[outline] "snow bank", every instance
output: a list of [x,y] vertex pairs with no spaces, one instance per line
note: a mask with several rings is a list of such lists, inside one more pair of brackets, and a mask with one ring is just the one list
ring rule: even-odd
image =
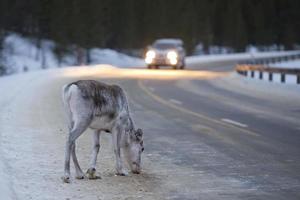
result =
[[270,66],[272,67],[287,68],[300,68],[300,59],[299,59],[297,60],[296,60],[285,62],[277,63]]
[[[46,68],[55,68],[59,67],[72,66],[76,65],[76,56],[70,53],[65,55],[59,60],[54,52],[56,45],[53,41],[47,40],[41,40],[40,42],[36,39],[26,38],[14,33],[7,36],[4,40],[2,53],[3,57],[2,63],[7,67],[9,72],[13,73],[17,73],[25,71],[31,71]],[[91,64],[107,64],[116,66],[121,67],[132,67],[145,66],[145,65],[142,59],[137,58],[126,55],[110,49],[103,49],[95,48],[91,50]]]
[[[38,45],[38,41],[36,40],[21,37],[17,34],[10,34],[4,39],[3,50],[2,54],[4,58],[4,64],[8,67],[10,71],[15,72],[21,72],[26,68],[29,70],[34,70],[41,69],[42,67],[46,68],[51,67],[59,65],[58,64],[56,57],[53,52],[55,45],[54,43],[48,40],[42,40]],[[41,48],[36,47],[39,45]]]
[[120,53],[114,50],[108,49],[103,49],[95,48],[91,50],[91,64],[107,64],[120,67],[141,67],[145,66],[144,60],[140,58],[137,58],[129,56],[125,54]]

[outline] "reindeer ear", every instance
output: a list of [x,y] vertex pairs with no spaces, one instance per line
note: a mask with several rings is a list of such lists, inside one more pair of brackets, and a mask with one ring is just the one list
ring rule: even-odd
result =
[[138,141],[141,141],[142,139],[143,133],[142,129],[137,129],[137,132],[136,130],[135,135]]

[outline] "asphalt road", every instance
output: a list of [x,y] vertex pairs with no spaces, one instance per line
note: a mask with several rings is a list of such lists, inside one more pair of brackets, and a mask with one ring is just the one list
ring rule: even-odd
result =
[[[2,138],[1,143],[6,165],[12,169],[8,172],[12,179],[10,183],[15,197],[21,199],[190,199],[300,199],[300,88],[244,80],[230,72],[233,66],[225,65],[219,68],[214,67],[208,71],[155,70],[100,68],[74,68],[46,71],[20,77],[16,80],[20,85],[14,85],[13,77],[5,80],[12,85],[3,86],[4,80],[1,89],[11,95],[1,99],[1,113],[8,113],[0,118]],[[143,158],[143,172],[140,176],[131,174],[127,177],[114,177],[114,158],[111,151],[107,150],[110,142],[109,135],[103,137],[104,147],[101,151],[98,166],[102,179],[94,181],[73,179],[70,185],[62,183],[59,178],[63,173],[63,154],[66,131],[60,99],[60,89],[63,84],[77,79],[92,79],[121,85],[126,91],[129,98],[133,117],[137,126],[144,129],[145,152]],[[79,160],[85,170],[87,166],[91,143],[88,133],[79,141],[78,148]],[[21,138],[12,133],[26,131],[26,138]],[[47,155],[45,161],[41,155]],[[19,152],[18,145],[22,146]],[[29,169],[30,173],[24,175]]]

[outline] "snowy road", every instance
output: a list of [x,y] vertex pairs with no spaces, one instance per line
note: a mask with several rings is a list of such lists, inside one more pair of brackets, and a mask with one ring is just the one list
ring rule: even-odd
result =
[[[0,169],[7,178],[0,180],[0,189],[5,191],[6,199],[88,199],[300,199],[300,192],[299,101],[299,88],[279,88],[284,86],[277,86],[275,91],[268,93],[269,85],[264,85],[258,91],[256,83],[244,82],[234,75],[226,72],[158,70],[152,71],[140,69],[118,69],[107,66],[97,67],[56,69],[0,78],[0,111],[1,157]],[[143,172],[140,176],[131,174],[127,177],[114,176],[114,158],[111,147],[110,135],[101,135],[101,148],[97,167],[103,179],[97,180],[75,180],[73,169],[71,185],[62,183],[60,177],[63,173],[63,165],[66,128],[60,97],[61,85],[79,79],[92,79],[119,84],[127,91],[136,124],[145,130],[145,153],[143,157]],[[91,134],[88,132],[79,139],[77,147],[79,160],[83,169],[87,169],[91,148]],[[286,93],[282,94],[283,89]]]

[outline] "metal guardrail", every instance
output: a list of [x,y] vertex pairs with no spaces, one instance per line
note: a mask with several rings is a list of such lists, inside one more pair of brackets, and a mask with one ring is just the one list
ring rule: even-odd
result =
[[300,53],[296,53],[298,54],[285,55],[283,56],[274,56],[262,58],[256,58],[254,57],[251,59],[244,60],[239,62],[238,64],[242,64],[257,65],[265,65],[284,62],[295,60],[298,59],[300,59]]
[[244,76],[248,76],[252,78],[256,77],[255,76],[255,72],[259,73],[258,77],[259,79],[263,79],[263,75],[264,73],[268,73],[268,80],[270,81],[274,81],[273,76],[275,74],[280,74],[280,81],[283,83],[287,82],[286,81],[286,75],[292,75],[296,76],[296,83],[300,85],[300,68],[278,68],[267,66],[270,64],[274,63],[285,62],[297,59],[300,59],[300,54],[297,54],[293,55],[289,55],[270,58],[258,59],[254,59],[241,62],[237,64],[235,69],[237,73]]

